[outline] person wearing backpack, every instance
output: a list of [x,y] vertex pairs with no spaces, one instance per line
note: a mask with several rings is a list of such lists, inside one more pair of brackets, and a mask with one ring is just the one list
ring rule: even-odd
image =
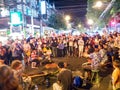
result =
[[65,68],[65,63],[63,62],[59,62],[58,65],[59,72],[57,78],[57,82],[53,84],[53,90],[72,90],[72,72],[68,69]]

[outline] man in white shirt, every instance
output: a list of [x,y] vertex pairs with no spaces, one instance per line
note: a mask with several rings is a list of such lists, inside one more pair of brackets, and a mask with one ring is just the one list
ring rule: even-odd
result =
[[83,55],[84,43],[83,39],[82,38],[81,36],[78,41],[78,45],[79,57],[82,57]]

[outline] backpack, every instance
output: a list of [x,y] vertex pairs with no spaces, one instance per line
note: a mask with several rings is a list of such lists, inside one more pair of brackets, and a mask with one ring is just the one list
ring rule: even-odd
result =
[[81,87],[83,83],[83,81],[79,76],[75,76],[73,80],[73,86],[77,87]]

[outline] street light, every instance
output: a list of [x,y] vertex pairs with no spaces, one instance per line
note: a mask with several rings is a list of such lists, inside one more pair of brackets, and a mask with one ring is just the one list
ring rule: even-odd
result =
[[66,23],[67,27],[67,29],[71,28],[70,19],[72,18],[68,15],[66,15],[65,18]]
[[65,18],[66,22],[70,22],[68,21],[72,18],[68,15],[66,15]]
[[[99,21],[103,20],[104,19],[107,12],[110,11],[110,10],[114,4],[115,4],[116,0],[112,0],[107,4],[105,4],[105,1],[104,3],[100,1],[96,2],[96,3],[93,7],[101,8],[102,7],[106,5],[106,6],[104,10],[100,15],[98,19],[99,19]],[[97,25],[98,22],[97,21],[94,25],[94,26]],[[113,26],[115,24],[113,21]]]
[[78,28],[81,28],[81,24],[78,24]]
[[103,5],[102,1],[97,1],[94,6],[94,7],[101,8]]
[[92,19],[88,19],[87,23],[89,24],[87,25],[93,25],[93,23],[94,23]]

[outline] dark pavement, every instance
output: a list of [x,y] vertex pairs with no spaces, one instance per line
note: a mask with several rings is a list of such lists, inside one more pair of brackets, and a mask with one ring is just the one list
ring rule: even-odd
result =
[[[106,68],[99,72],[100,80],[100,84],[98,85],[94,85],[88,82],[88,83],[87,85],[80,88],[77,88],[77,90],[112,90],[111,83],[111,74],[113,69],[111,68],[113,67],[108,67],[110,68]],[[60,62],[61,61],[65,62],[69,65],[66,67],[73,71],[73,76],[80,75],[81,75],[81,74],[83,71],[81,65],[88,60],[85,59],[87,58],[83,58],[73,57],[71,56],[69,57],[65,56],[67,57],[56,58],[52,58],[52,61],[56,63]],[[33,82],[36,84],[38,84],[39,88],[39,90],[52,90],[52,84],[56,81],[56,77],[54,75],[52,76],[51,74],[50,79],[50,87],[47,88],[46,85],[45,81],[44,80],[44,76],[42,77],[33,78]],[[43,71],[50,73],[55,71],[58,69],[45,69],[45,67],[40,66],[39,68],[35,69],[27,69],[27,72],[31,73],[35,73]],[[43,80],[44,82],[42,82]]]

